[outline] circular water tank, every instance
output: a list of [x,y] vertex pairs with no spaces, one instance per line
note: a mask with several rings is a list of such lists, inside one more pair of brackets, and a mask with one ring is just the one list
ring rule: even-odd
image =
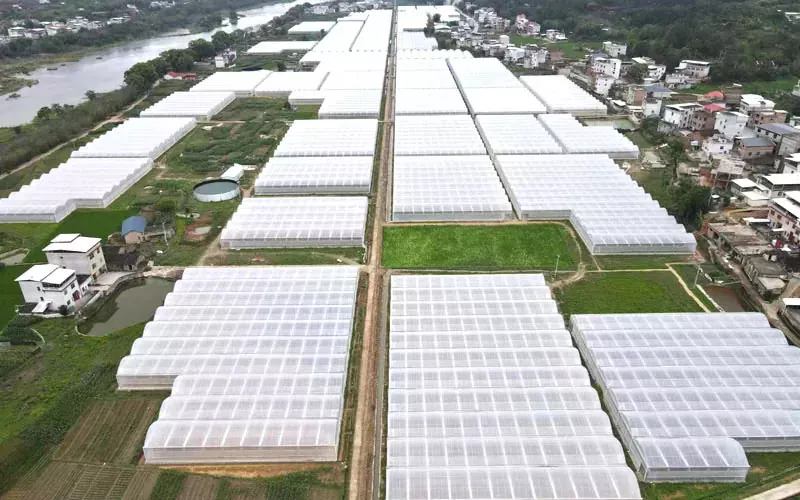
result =
[[217,202],[230,200],[235,198],[239,195],[240,189],[238,183],[234,181],[225,179],[215,179],[201,182],[195,185],[193,189],[193,194],[198,201],[205,202]]

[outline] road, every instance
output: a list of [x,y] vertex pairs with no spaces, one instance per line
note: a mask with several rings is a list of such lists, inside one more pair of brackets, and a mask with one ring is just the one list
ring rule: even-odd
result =
[[384,91],[384,104],[382,126],[383,133],[379,148],[380,152],[371,239],[366,269],[369,274],[369,280],[362,346],[357,408],[354,432],[348,489],[348,500],[367,500],[379,497],[380,492],[384,383],[386,342],[385,319],[386,295],[383,290],[388,287],[386,272],[381,263],[383,227],[386,222],[388,194],[394,139],[395,70],[396,50],[395,35],[397,10],[395,5],[389,45]]

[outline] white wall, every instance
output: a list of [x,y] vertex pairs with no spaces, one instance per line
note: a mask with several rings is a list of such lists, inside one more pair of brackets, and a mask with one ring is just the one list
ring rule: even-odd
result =
[[48,263],[75,270],[76,274],[86,275],[90,275],[94,278],[105,271],[106,265],[105,260],[99,243],[86,253],[68,252],[50,252],[46,253]]

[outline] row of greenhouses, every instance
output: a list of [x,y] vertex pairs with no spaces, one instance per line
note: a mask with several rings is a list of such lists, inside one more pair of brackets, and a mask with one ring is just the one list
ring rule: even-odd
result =
[[[772,330],[766,316],[758,313],[658,314],[572,315],[572,335],[593,378],[603,391],[606,406],[641,479],[650,482],[665,481],[699,482],[706,481],[744,481],[750,468],[745,451],[800,451],[800,350],[789,345],[779,330]],[[654,346],[651,338],[681,335],[703,340],[695,343]],[[728,342],[728,336],[747,341]]]
[[[121,360],[116,376],[120,390],[173,390],[161,407],[157,420],[149,427],[143,447],[147,464],[187,464],[337,460],[350,340],[354,320],[359,268],[351,266],[318,266],[308,267],[189,268],[145,330],[144,336],[134,342],[130,354]],[[223,295],[213,291],[199,292],[192,284],[235,282],[257,282],[261,300],[252,304],[253,290],[229,291]],[[243,315],[268,327],[243,337],[237,328]],[[214,328],[213,336],[201,335],[197,325],[206,323]],[[317,325],[319,336],[307,336],[308,325]],[[342,328],[328,329],[330,319],[342,323]],[[292,291],[291,304],[279,298]],[[179,291],[186,285],[195,292]]]
[[[392,275],[390,285],[389,364],[386,465],[386,495],[388,500],[431,498],[456,499],[564,498],[585,499],[641,499],[636,477],[627,464],[621,444],[614,436],[607,416],[565,328],[542,274],[492,275]],[[507,338],[508,345],[521,336],[529,340],[531,345],[518,344],[511,348],[496,348],[478,343],[458,344],[457,339],[490,337]],[[540,347],[534,339],[559,337],[560,347]]]

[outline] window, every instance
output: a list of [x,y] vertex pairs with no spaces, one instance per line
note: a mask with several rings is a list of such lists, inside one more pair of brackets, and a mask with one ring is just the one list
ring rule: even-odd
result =
[[37,291],[41,291],[41,287],[39,286],[36,287]]
[[70,288],[74,289],[75,287],[75,283],[73,282],[70,287]]
[[44,301],[44,298],[42,297],[41,296],[39,300],[41,301]]
[[71,304],[71,301],[69,300],[67,300],[66,304],[69,305]]
[[63,295],[66,295],[67,294],[67,290],[64,290],[63,293]]

